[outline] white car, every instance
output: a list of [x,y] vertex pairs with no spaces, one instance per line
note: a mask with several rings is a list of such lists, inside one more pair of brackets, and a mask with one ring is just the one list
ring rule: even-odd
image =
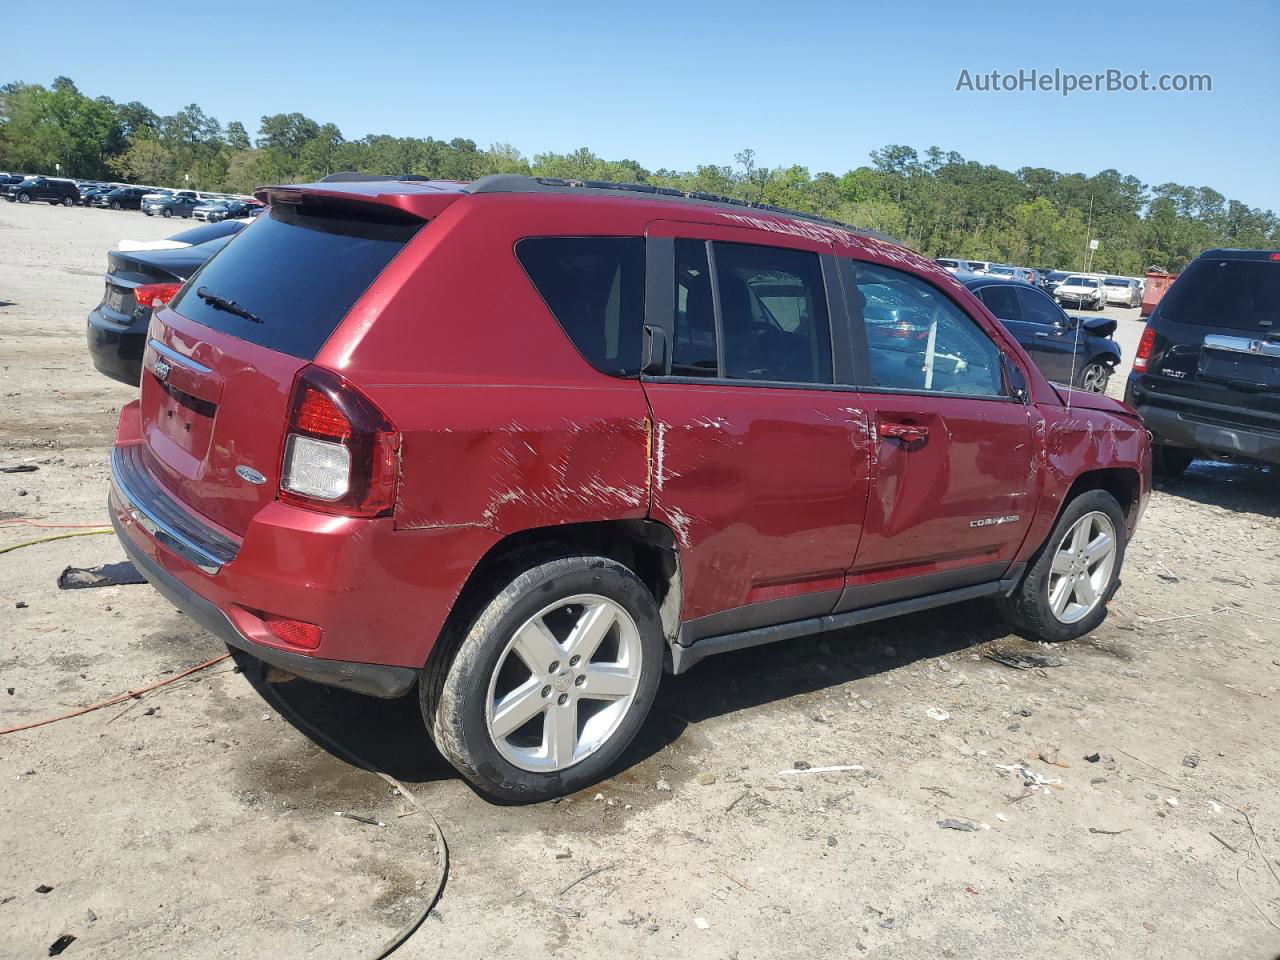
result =
[[1107,303],[1112,303],[1131,308],[1140,307],[1142,300],[1142,290],[1139,281],[1133,278],[1108,276],[1103,280]]
[[1087,308],[1102,311],[1107,305],[1107,294],[1101,278],[1072,274],[1054,289],[1053,294],[1061,306],[1072,306],[1082,309]]
[[971,261],[964,258],[935,258],[935,262],[952,274],[963,273],[969,273],[980,274],[988,272],[990,264],[984,261]]

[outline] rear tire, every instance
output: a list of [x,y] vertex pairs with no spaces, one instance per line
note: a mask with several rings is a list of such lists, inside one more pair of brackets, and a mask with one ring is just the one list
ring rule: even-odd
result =
[[1180,476],[1189,466],[1195,458],[1195,451],[1185,448],[1177,447],[1156,443],[1152,448],[1153,474],[1169,478]]
[[161,212],[162,217],[167,219],[172,217],[172,211],[167,208],[163,208]]
[[112,201],[110,204],[110,208],[117,211],[122,209],[122,204],[118,201]]
[[1021,633],[1039,641],[1060,642],[1082,636],[1097,628],[1108,614],[1106,605],[1117,584],[1126,546],[1125,518],[1119,504],[1109,492],[1090,489],[1069,502],[1015,591],[998,602],[1002,615]]
[[75,200],[69,196],[65,196],[62,201],[62,205],[67,207],[71,207],[75,205]]
[[425,669],[419,687],[422,712],[427,728],[440,751],[478,791],[498,801],[518,803],[538,802],[583,789],[604,777],[640,728],[652,704],[663,667],[665,641],[657,606],[651,593],[628,567],[599,556],[572,556],[532,565],[509,582],[500,582],[476,615],[451,637],[444,634]]

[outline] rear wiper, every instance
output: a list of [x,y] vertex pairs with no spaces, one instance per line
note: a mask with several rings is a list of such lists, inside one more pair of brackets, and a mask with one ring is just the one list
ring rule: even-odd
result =
[[263,322],[259,317],[233,300],[216,295],[205,287],[201,287],[196,290],[196,295],[211,306],[244,318],[252,322],[259,323]]

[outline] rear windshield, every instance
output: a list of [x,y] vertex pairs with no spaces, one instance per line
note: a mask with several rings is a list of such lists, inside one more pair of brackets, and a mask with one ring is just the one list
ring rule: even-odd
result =
[[1255,328],[1265,323],[1270,330],[1280,323],[1280,262],[1261,260],[1227,260],[1214,258],[1194,261],[1180,276],[1165,295],[1160,305],[1161,315],[1174,321],[1230,328]]
[[169,240],[195,245],[237,233],[244,228],[244,224],[234,221],[225,220],[214,223],[210,223],[183,231],[170,237]]
[[1127,287],[1130,285],[1130,281],[1123,278],[1109,277],[1105,279],[1105,284],[1109,286],[1122,287]]
[[[275,205],[252,226],[242,232],[193,276],[171,306],[182,316],[229,335],[305,360],[312,360],[349,310],[385,267],[423,225],[423,221],[371,219],[382,215],[374,209],[355,217],[290,205]],[[213,296],[233,303],[259,320],[252,320],[207,302]]]

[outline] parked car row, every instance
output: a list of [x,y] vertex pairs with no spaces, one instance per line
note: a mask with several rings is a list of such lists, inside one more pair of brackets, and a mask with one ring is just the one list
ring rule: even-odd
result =
[[190,190],[173,190],[94,181],[78,181],[67,178],[0,173],[0,195],[14,203],[47,202],[55,205],[72,206],[79,205],[120,210],[140,210],[152,216],[195,218],[215,222],[220,220],[256,216],[264,206],[257,200],[223,194],[213,194]]
[[[1132,308],[1139,307],[1143,303],[1144,279],[1054,270],[1045,270],[951,257],[942,257],[935,261],[954,275],[994,276],[1038,286],[1065,306],[1102,310],[1110,303]],[[1069,289],[1058,292],[1065,284]]]

